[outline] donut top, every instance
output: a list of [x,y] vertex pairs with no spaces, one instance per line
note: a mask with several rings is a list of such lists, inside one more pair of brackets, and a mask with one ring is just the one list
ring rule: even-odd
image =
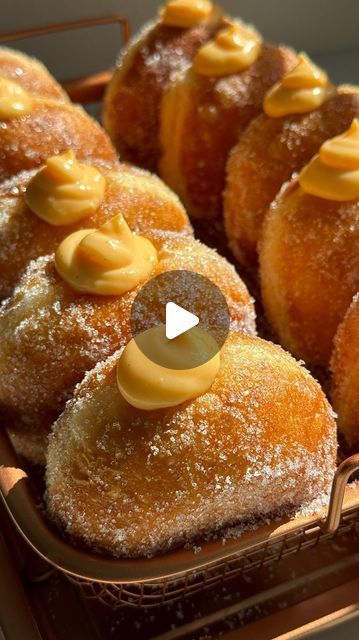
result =
[[160,17],[163,25],[180,28],[189,28],[197,26],[210,17],[214,9],[213,3],[208,0],[169,0],[160,11]]
[[28,92],[15,82],[8,80],[1,76],[0,77],[0,119],[9,119],[30,113],[33,107],[33,99],[28,93]]
[[104,295],[120,295],[133,289],[151,274],[157,262],[157,252],[151,242],[145,238],[133,234],[121,213],[97,229],[86,229],[77,231],[68,236],[59,246],[55,255],[55,265],[58,273],[74,290],[85,293]]
[[350,201],[359,199],[359,119],[354,119],[350,128],[342,134],[324,142],[319,152],[301,172],[299,176],[299,184],[304,192],[324,199],[338,201]]
[[[197,326],[171,340],[166,338],[165,325],[160,325],[147,330],[137,336],[128,343],[121,356],[117,366],[117,383],[121,394],[128,403],[137,409],[150,410],[172,407],[195,398],[205,393],[211,386],[219,370],[220,364],[220,357],[217,345],[212,337],[205,331]],[[191,369],[185,368],[189,350],[194,353],[197,349],[201,354],[208,354],[208,359],[205,363]],[[148,354],[153,354],[153,360],[145,355],[144,350]],[[145,342],[146,348],[141,348]]]
[[49,224],[55,226],[70,225],[93,214],[100,206],[104,197],[106,182],[101,173],[96,168],[78,162],[72,150],[67,152],[48,158],[45,165],[40,169],[30,181],[25,194],[26,203],[34,213]]
[[271,118],[277,118],[287,116],[293,114],[298,114],[310,112],[318,108],[330,97],[335,93],[335,88],[329,81],[327,74],[313,63],[306,54],[302,53],[298,55],[298,63],[295,68],[285,75],[283,79],[274,85],[267,93],[264,100],[263,107],[264,112]]
[[193,63],[193,70],[200,75],[209,76],[225,76],[241,72],[251,66],[257,59],[261,53],[262,43],[261,38],[257,32],[244,26],[237,22],[232,22],[223,30],[218,33],[215,38],[201,47],[197,53]]

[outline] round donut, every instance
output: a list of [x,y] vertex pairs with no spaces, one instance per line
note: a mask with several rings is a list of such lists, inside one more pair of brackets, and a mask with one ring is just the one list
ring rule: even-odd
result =
[[198,50],[217,30],[223,16],[218,10],[210,24],[201,24],[191,28],[178,28],[162,24],[161,20],[154,21],[144,26],[139,33],[131,42],[120,58],[113,76],[109,84],[104,98],[103,121],[105,128],[123,159],[156,172],[160,154],[159,135],[159,115],[160,105],[164,92],[176,73],[188,66]]
[[295,115],[279,118],[271,118],[263,113],[250,123],[231,153],[227,165],[227,177],[224,195],[224,219],[229,245],[236,258],[247,267],[256,268],[258,259],[257,248],[266,212],[280,189],[283,183],[290,179],[293,172],[299,171],[313,156],[325,140],[341,133],[348,129],[353,119],[359,115],[359,89],[347,87],[341,87],[337,94],[328,100],[318,109],[303,115]]
[[[32,462],[43,462],[47,438],[51,425],[61,412],[74,387],[89,369],[127,343],[131,336],[130,317],[132,304],[140,287],[119,296],[88,295],[75,292],[56,272],[53,255],[31,262],[11,297],[3,304],[0,313],[0,411],[17,450]],[[197,241],[171,233],[157,232],[149,223],[147,229],[141,228],[141,234],[150,239],[158,250],[158,263],[152,276],[168,271],[185,269],[199,273],[212,280],[221,290],[227,302],[233,328],[238,331],[255,332],[254,306],[246,287],[226,260]],[[200,296],[197,303],[202,313],[211,315],[211,308],[202,309]]]
[[21,52],[10,48],[0,46],[0,76],[6,79],[17,83],[32,95],[56,99],[63,101],[69,101],[69,97],[65,91],[40,61]]
[[254,63],[242,72],[222,77],[213,77],[201,75],[192,68],[178,75],[167,91],[162,102],[161,115],[161,139],[163,154],[160,163],[160,175],[179,196],[192,218],[204,219],[220,217],[223,209],[223,192],[225,185],[225,168],[229,153],[251,120],[261,113],[263,99],[266,91],[296,64],[296,55],[290,49],[264,44],[260,55]]
[[332,379],[331,396],[334,408],[338,415],[338,425],[339,431],[344,437],[347,444],[353,449],[358,449],[359,443],[359,293],[354,298],[337,332],[334,341],[334,348],[331,360]]
[[75,395],[55,425],[47,453],[46,494],[49,516],[76,542],[117,557],[150,556],[186,542],[193,542],[226,526],[280,514],[289,516],[293,510],[329,491],[335,467],[336,449],[336,429],[332,411],[320,387],[307,371],[279,347],[255,337],[231,334],[222,348],[220,370],[208,392],[190,401],[171,408],[148,411],[135,409],[124,400],[117,388],[115,370],[121,351],[97,366],[76,389]]
[[27,204],[24,197],[27,185],[35,174],[35,170],[23,172],[3,183],[0,188],[0,299],[10,295],[22,272],[30,260],[53,252],[64,238],[72,232],[81,228],[97,228],[118,213],[124,214],[131,229],[140,233],[150,227],[187,234],[192,233],[186,213],[177,196],[157,177],[145,171],[122,164],[113,169],[97,167],[106,180],[106,188],[104,198],[100,207],[95,213],[75,224],[64,226],[52,226],[33,213]]
[[117,164],[117,156],[108,137],[97,122],[92,118],[79,106],[49,98],[38,98],[34,97],[31,112],[10,119],[0,120],[0,182],[22,171],[34,168],[42,164],[48,157],[62,152],[71,149],[75,152],[79,160],[98,163],[111,168]]
[[267,316],[282,345],[297,357],[311,365],[328,367],[333,345],[333,339],[337,329],[344,316],[353,296],[359,289],[359,201],[340,202],[328,200],[304,193],[295,178],[285,185],[273,203],[265,220],[259,250],[262,299]]

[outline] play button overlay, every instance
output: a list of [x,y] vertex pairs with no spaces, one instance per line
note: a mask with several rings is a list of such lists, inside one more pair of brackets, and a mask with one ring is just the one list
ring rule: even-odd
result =
[[168,302],[166,305],[166,338],[171,340],[191,329],[199,324],[199,318],[185,309],[172,302]]
[[[230,324],[229,310],[225,299],[220,289],[209,279],[195,272],[184,270],[177,270],[163,273],[149,280],[140,290],[133,303],[131,313],[131,330],[133,336],[144,355],[163,367],[160,351],[146,346],[148,342],[139,338],[143,332],[155,326],[163,325],[165,329],[165,338],[170,341],[180,341],[184,356],[176,368],[181,369],[190,369],[201,365],[208,361],[214,354],[220,350],[226,339]],[[196,341],[197,349],[193,350],[193,342],[189,338],[191,331],[198,331],[197,327],[211,335],[213,347],[201,349],[200,341]]]

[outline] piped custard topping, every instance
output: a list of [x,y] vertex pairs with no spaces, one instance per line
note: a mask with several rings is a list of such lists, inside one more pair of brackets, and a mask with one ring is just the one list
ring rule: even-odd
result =
[[354,119],[350,128],[342,134],[324,142],[319,152],[301,172],[299,176],[299,184],[304,192],[324,199],[343,202],[359,199],[359,119]]
[[119,214],[98,229],[86,229],[77,231],[67,237],[59,246],[55,255],[55,265],[60,276],[75,290],[80,292],[103,295],[120,295],[133,289],[149,277],[157,263],[157,251],[148,239],[132,234],[122,214]]
[[[166,337],[165,325],[160,325],[143,332],[130,341],[124,349],[117,366],[117,383],[121,394],[128,403],[136,408],[144,410],[153,410],[176,406],[204,394],[211,386],[219,370],[220,364],[220,357],[216,341],[205,331],[197,326],[171,340]],[[185,368],[188,361],[188,353],[193,354],[197,351],[199,355],[198,359],[202,364],[189,369]],[[204,363],[204,354],[209,357]]]
[[196,26],[209,19],[213,12],[214,8],[212,3],[208,0],[171,0],[164,5],[160,11],[160,17],[163,24],[167,26],[182,28],[191,28]]
[[194,60],[193,69],[196,73],[206,76],[225,76],[241,72],[251,66],[257,59],[261,53],[262,41],[258,33],[234,21],[225,29],[219,32],[213,40],[207,43],[200,48]]
[[44,167],[42,167],[30,181],[25,194],[25,199],[30,209],[44,221],[54,226],[71,225],[95,213],[100,206],[104,197],[106,182],[102,174],[94,167],[87,165],[78,162],[72,150],[67,152],[48,158]]
[[335,93],[336,89],[330,82],[326,73],[312,62],[306,54],[302,53],[298,57],[298,63],[293,70],[288,73],[284,78],[273,86],[266,94],[263,105],[264,112],[270,117],[277,118],[293,114],[308,113],[318,108],[330,97]]
[[6,79],[0,76],[0,119],[9,119],[21,116],[31,112],[33,105],[33,99],[22,87],[15,82]]

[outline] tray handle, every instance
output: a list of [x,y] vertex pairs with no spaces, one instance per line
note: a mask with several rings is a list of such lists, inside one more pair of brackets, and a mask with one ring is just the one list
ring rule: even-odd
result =
[[36,27],[15,31],[0,33],[0,43],[10,42],[21,39],[25,39],[70,30],[74,30],[84,28],[107,25],[116,23],[120,25],[124,44],[126,44],[130,37],[130,29],[128,19],[118,14],[115,15],[103,16],[93,18],[49,24],[44,25],[40,27]]
[[345,460],[340,464],[335,473],[332,485],[330,498],[327,516],[325,521],[320,525],[323,533],[328,534],[336,533],[340,523],[344,497],[346,486],[350,478],[354,472],[359,471],[359,454],[355,454]]
[[[63,539],[59,533],[50,525],[39,506],[29,478],[21,468],[19,462],[5,430],[0,428],[0,495],[14,524],[33,549],[45,560],[61,571],[86,581],[119,584],[150,582],[194,572],[214,564],[223,562],[237,554],[244,554],[256,548],[267,548],[268,543],[275,540],[275,529],[266,531],[254,544],[245,540],[230,540],[224,546],[220,539],[206,543],[208,547],[206,552],[195,555],[191,549],[181,548],[166,554],[143,559],[139,558],[114,559],[75,547]],[[334,485],[327,520],[321,524],[316,520],[311,528],[323,526],[323,534],[335,531],[339,523],[346,484],[351,474],[359,468],[359,454],[345,461],[339,468],[334,479]],[[287,535],[282,533],[282,540]]]
[[[118,24],[121,30],[122,40],[123,45],[127,44],[131,36],[131,32],[128,20],[123,16],[116,14],[117,15],[102,16],[94,18],[45,25],[40,27],[29,28],[23,30],[0,33],[0,44],[17,40],[24,39],[66,31],[113,24]],[[102,99],[105,88],[112,76],[112,71],[108,70],[82,78],[64,82],[63,85],[72,100],[83,104],[100,101]]]

